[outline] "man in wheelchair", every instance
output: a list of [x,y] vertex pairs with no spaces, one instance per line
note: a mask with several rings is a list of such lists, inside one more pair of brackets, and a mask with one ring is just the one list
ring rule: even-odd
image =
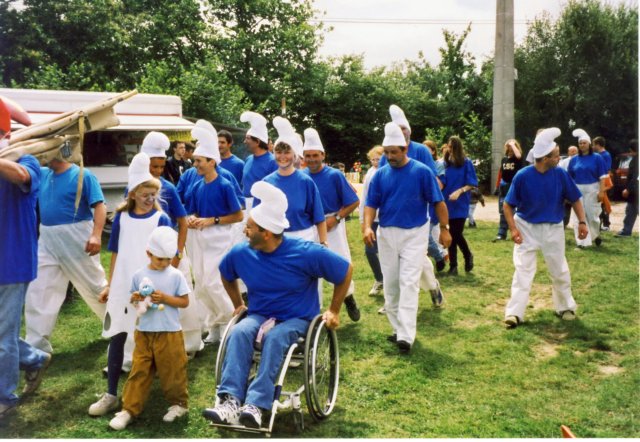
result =
[[[335,285],[330,307],[323,315],[327,327],[334,330],[339,324],[339,312],[351,281],[352,267],[348,261],[319,244],[284,236],[283,232],[289,225],[285,215],[288,205],[285,194],[271,184],[261,181],[252,185],[251,192],[254,197],[261,200],[261,204],[251,210],[244,230],[249,242],[235,245],[223,259],[219,266],[223,284],[234,305],[234,316],[246,309],[239,290],[238,277],[247,285],[248,305],[247,317],[238,323],[230,332],[218,392],[220,405],[204,410],[203,416],[217,424],[242,425],[252,428],[261,428],[263,410],[271,409],[274,399],[275,384],[280,366],[289,347],[305,334],[311,320],[320,313],[317,278],[324,278]],[[262,325],[274,320],[276,325],[262,336],[261,360],[256,376],[247,387],[254,349],[254,343]]]

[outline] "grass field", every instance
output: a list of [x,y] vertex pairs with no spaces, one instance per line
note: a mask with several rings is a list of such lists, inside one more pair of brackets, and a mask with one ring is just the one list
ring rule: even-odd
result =
[[[351,323],[343,310],[339,332],[341,376],[338,402],[334,414],[322,424],[314,424],[305,411],[305,433],[297,436],[291,415],[277,415],[274,437],[345,438],[466,437],[560,437],[560,424],[568,425],[578,437],[640,437],[640,364],[638,238],[618,239],[605,232],[603,248],[575,251],[572,236],[567,238],[567,256],[572,273],[573,293],[579,306],[577,321],[563,322],[554,316],[551,303],[551,286],[544,262],[540,259],[525,324],[514,330],[505,330],[502,324],[504,307],[509,297],[513,267],[511,259],[513,246],[510,242],[491,243],[496,231],[496,224],[479,222],[477,229],[465,231],[477,263],[473,273],[439,278],[447,301],[442,311],[432,310],[429,295],[422,295],[418,315],[418,338],[410,356],[401,356],[385,338],[391,331],[386,318],[376,313],[384,300],[367,296],[373,279],[364,257],[357,219],[348,223],[355,272],[356,294],[363,315],[360,323]],[[228,438],[248,436],[211,428],[199,413],[212,402],[216,346],[208,347],[189,364],[190,416],[169,425],[161,421],[167,406],[157,384],[141,417],[119,434],[107,429],[110,417],[90,418],[86,409],[107,386],[99,370],[106,365],[106,342],[100,338],[101,323],[79,298],[63,307],[52,342],[56,353],[38,394],[24,402],[13,416],[0,424],[1,438]]]

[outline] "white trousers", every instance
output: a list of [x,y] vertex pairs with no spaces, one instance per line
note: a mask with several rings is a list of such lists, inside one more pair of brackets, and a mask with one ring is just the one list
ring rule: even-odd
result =
[[577,245],[587,247],[592,245],[592,241],[600,235],[600,222],[599,215],[601,211],[601,205],[598,200],[599,183],[595,183],[583,185],[579,184],[577,186],[582,194],[581,200],[584,208],[587,225],[589,232],[586,238],[582,240],[578,238],[579,230],[579,221],[576,216],[574,211],[572,211],[571,220],[574,231],[574,235]]
[[206,311],[205,328],[210,330],[227,324],[233,313],[233,304],[222,284],[218,267],[221,260],[231,247],[233,240],[233,225],[220,225],[207,227],[201,230],[197,229],[189,229],[188,236],[192,237],[189,243],[191,247],[190,251],[192,267],[195,282],[194,293]]
[[517,316],[520,320],[524,319],[531,288],[536,271],[538,249],[542,252],[545,261],[552,281],[552,299],[556,313],[560,313],[567,310],[576,311],[577,306],[571,292],[571,281],[569,268],[565,256],[565,241],[563,223],[553,224],[548,223],[532,224],[516,216],[515,223],[523,239],[522,244],[514,246],[513,259],[515,270],[513,277],[511,291],[511,298],[506,307],[505,316]]
[[412,344],[415,339],[419,289],[420,279],[428,246],[427,236],[429,232],[429,222],[422,226],[410,229],[405,229],[394,227],[379,227],[377,234],[378,247],[383,278],[385,302],[385,308],[388,319],[398,339]]
[[38,263],[37,278],[29,285],[26,295],[25,306],[26,342],[50,354],[53,350],[49,340],[55,326],[59,312],[66,295],[68,284],[70,281],[87,304],[100,320],[105,316],[106,304],[98,303],[98,296],[107,285],[104,270],[100,262],[100,255],[89,256],[84,250],[86,242],[90,236],[93,229],[93,221],[83,221],[77,223],[54,226],[40,226],[40,236],[38,242]]
[[[346,259],[351,263],[351,257],[346,230],[346,222],[341,221],[331,230],[327,232],[327,240],[329,249]],[[352,280],[348,289],[347,296],[353,295],[355,288],[354,282]]]
[[188,250],[185,250],[178,268],[182,273],[186,280],[189,291],[189,305],[185,308],[179,309],[180,317],[180,321],[183,333],[185,349],[186,353],[191,353],[202,350],[204,346],[202,339],[202,319],[200,315],[202,308],[199,301],[196,297],[193,288],[190,261],[188,257]]

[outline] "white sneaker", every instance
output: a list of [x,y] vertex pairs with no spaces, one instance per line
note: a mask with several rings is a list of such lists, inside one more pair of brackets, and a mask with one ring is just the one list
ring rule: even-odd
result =
[[208,408],[203,411],[203,417],[217,424],[236,425],[239,423],[240,409],[240,403],[238,399],[232,396],[227,394],[219,405],[213,408]]
[[108,413],[117,409],[119,404],[117,396],[112,395],[108,393],[104,393],[97,402],[93,403],[89,408],[89,415],[94,416],[102,416]]
[[247,404],[242,407],[239,419],[241,424],[247,427],[252,428],[260,428],[262,424],[262,411],[256,406],[252,404]]
[[183,416],[188,413],[188,409],[179,405],[174,405],[170,407],[169,406],[168,412],[164,415],[163,420],[165,422],[172,422],[177,418],[179,418]]
[[109,425],[112,429],[117,431],[125,429],[130,422],[131,422],[132,418],[128,411],[124,410],[116,413],[115,417],[110,420]]
[[369,296],[377,296],[383,293],[383,283],[381,282],[375,281],[369,293]]
[[214,344],[220,341],[221,337],[219,327],[214,326],[208,333],[208,334],[204,340],[204,344],[207,345]]

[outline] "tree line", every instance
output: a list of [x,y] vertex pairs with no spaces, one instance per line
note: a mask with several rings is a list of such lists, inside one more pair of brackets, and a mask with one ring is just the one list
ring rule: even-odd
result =
[[[361,54],[323,59],[317,54],[327,28],[309,21],[317,14],[311,0],[44,0],[0,1],[0,82],[6,87],[73,90],[116,91],[137,88],[140,92],[173,94],[182,97],[185,115],[240,126],[239,114],[248,108],[262,113],[269,119],[281,114],[284,102],[287,116],[300,132],[309,125],[318,128],[332,160],[351,164],[363,160],[370,147],[381,142],[390,103],[401,105],[411,124],[415,141],[428,137],[441,144],[454,134],[460,135],[470,156],[479,160],[478,174],[481,181],[490,180],[492,83],[493,63],[489,58],[478,63],[464,46],[472,25],[459,34],[445,29],[440,64],[432,65],[422,56],[393,65],[366,70]],[[638,58],[637,5],[610,6],[595,0],[570,0],[557,21],[544,14],[534,20],[514,56],[518,76],[515,88],[516,136],[528,150],[539,127],[558,126],[564,131],[560,140],[563,150],[575,141],[570,135],[572,127],[582,127],[592,135],[605,135],[614,151],[624,150],[629,139],[637,137],[638,96],[637,63]]]

